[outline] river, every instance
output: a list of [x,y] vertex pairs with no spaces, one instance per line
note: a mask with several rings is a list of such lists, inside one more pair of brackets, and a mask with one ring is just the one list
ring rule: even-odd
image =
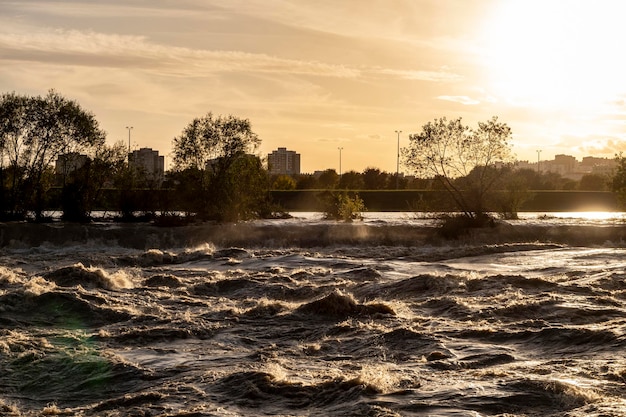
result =
[[626,264],[623,213],[523,213],[522,218],[454,242],[433,238],[434,220],[409,213],[366,213],[364,221],[347,224],[323,221],[316,213],[296,213],[295,219],[251,222],[247,224],[157,232],[147,225],[42,226],[48,229],[24,227],[21,236],[11,228],[2,229],[0,256],[0,415],[142,416],[626,416]]

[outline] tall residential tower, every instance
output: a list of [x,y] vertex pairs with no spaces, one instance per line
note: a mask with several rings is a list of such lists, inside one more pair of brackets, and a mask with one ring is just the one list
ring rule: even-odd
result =
[[162,181],[164,176],[164,156],[159,156],[159,152],[151,149],[152,148],[143,148],[136,150],[129,154],[129,164],[136,169],[142,169],[152,180]]
[[291,175],[295,175],[300,174],[300,155],[294,151],[290,151],[283,147],[280,147],[268,155],[268,169],[270,173],[278,175],[282,174]]

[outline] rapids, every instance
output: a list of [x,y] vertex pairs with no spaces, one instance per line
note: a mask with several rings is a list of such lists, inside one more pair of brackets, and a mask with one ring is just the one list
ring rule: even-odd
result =
[[91,416],[626,416],[626,246],[622,221],[532,218],[508,223],[449,242],[435,237],[432,221],[400,215],[370,216],[365,221],[348,224],[322,221],[309,215],[299,219],[165,229],[144,225],[28,225],[0,225],[0,416],[68,415]]

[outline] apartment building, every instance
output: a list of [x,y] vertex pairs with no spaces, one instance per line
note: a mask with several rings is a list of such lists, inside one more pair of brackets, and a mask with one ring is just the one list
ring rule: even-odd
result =
[[300,154],[282,147],[279,148],[268,155],[268,169],[270,174],[281,175],[279,174],[292,175],[300,174]]
[[159,152],[150,148],[142,148],[134,151],[129,154],[129,165],[134,168],[142,171],[149,177],[154,180],[162,181],[164,177],[165,165],[164,156],[159,156]]

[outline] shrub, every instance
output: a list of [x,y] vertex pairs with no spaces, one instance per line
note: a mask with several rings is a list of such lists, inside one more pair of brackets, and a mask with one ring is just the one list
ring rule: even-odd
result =
[[324,218],[330,220],[341,220],[347,222],[362,219],[362,212],[366,210],[363,200],[355,193],[352,197],[346,192],[337,193],[328,191],[324,191],[320,196],[324,209]]

